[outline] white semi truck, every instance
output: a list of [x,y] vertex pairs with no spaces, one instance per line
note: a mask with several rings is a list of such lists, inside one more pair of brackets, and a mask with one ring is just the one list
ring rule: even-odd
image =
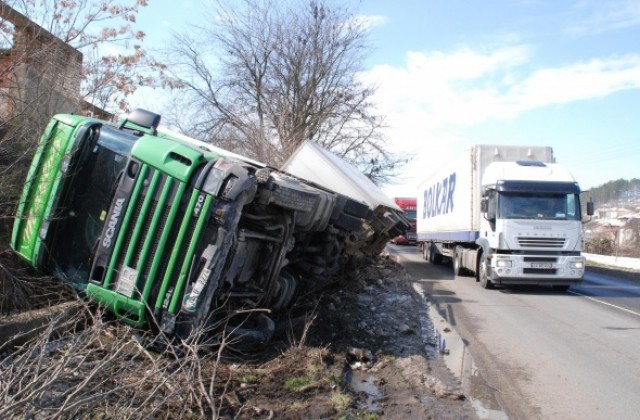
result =
[[[451,260],[456,276],[465,272],[473,273],[483,288],[492,288],[494,284],[509,285],[525,284],[550,285],[559,290],[567,290],[569,286],[582,282],[586,260],[581,254],[581,211],[579,186],[569,171],[562,165],[555,163],[552,147],[534,147],[474,145],[459,158],[434,173],[419,184],[417,195],[417,241],[424,258],[435,265]],[[588,202],[587,213],[592,215],[593,205]]]

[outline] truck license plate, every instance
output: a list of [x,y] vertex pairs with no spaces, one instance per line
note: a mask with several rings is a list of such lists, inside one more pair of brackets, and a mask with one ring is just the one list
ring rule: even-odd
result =
[[531,268],[538,268],[545,269],[549,269],[553,267],[552,263],[531,263]]

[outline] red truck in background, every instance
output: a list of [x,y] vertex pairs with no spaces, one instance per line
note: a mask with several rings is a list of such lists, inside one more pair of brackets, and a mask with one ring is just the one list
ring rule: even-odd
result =
[[405,235],[399,235],[391,240],[392,243],[400,245],[410,245],[416,243],[416,211],[417,205],[416,198],[402,197],[395,197],[394,200],[397,205],[404,211],[405,215],[410,222],[412,226],[406,231]]

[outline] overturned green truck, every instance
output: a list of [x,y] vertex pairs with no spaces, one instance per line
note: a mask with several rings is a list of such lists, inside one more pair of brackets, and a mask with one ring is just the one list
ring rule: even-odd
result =
[[[204,328],[220,335],[220,324],[231,324],[238,339],[262,345],[272,339],[277,315],[286,311],[300,294],[319,287],[338,272],[353,256],[378,254],[388,240],[410,227],[401,210],[362,176],[355,174],[352,166],[309,141],[279,170],[215,147],[210,144],[159,128],[160,115],[137,109],[117,124],[82,116],[62,114],[53,117],[42,136],[18,206],[11,241],[12,248],[34,267],[72,284],[119,319],[135,327],[156,329],[171,337],[186,338]],[[296,175],[297,168],[311,168],[318,178],[309,180]],[[326,186],[349,186],[349,196]]]

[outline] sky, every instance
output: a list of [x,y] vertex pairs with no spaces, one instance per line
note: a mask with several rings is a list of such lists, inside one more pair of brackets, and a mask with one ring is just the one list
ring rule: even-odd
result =
[[[343,0],[339,3],[349,7],[369,23],[372,52],[365,63],[362,80],[377,86],[375,98],[379,112],[386,116],[388,148],[399,154],[410,154],[414,159],[402,169],[401,179],[383,188],[389,196],[413,196],[419,182],[474,144],[552,146],[557,163],[566,164],[584,191],[612,180],[640,178],[640,0]],[[148,0],[149,5],[139,11],[138,24],[147,34],[147,45],[152,46],[169,42],[171,29],[182,30],[192,23],[203,24],[203,1]],[[133,106],[159,106],[155,93],[143,90],[133,98]]]

